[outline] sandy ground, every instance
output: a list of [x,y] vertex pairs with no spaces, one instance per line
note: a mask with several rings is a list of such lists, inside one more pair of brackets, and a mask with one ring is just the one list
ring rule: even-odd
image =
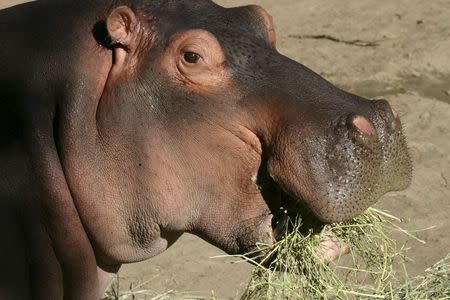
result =
[[[311,68],[335,84],[359,95],[374,98],[387,98],[400,114],[405,127],[414,163],[414,177],[411,187],[405,191],[388,194],[377,205],[406,220],[405,227],[412,229],[434,228],[417,234],[428,243],[407,242],[410,249],[409,256],[414,260],[407,265],[410,275],[417,274],[450,252],[450,66],[450,0],[435,0],[431,1],[407,0],[380,1],[376,0],[288,0],[269,1],[219,0],[219,5],[234,6],[255,3],[264,6],[273,17],[277,29],[279,51]],[[245,285],[251,271],[251,266],[245,263],[233,263],[234,259],[210,258],[224,253],[193,236],[186,234],[171,248],[164,253],[146,262],[124,266],[119,274],[127,279],[122,282],[122,288],[128,288],[130,280],[136,282],[148,281],[145,286],[159,293],[172,290],[207,296],[213,291],[219,299],[234,299]],[[306,35],[328,35],[342,41],[336,42],[326,39],[297,38]],[[359,40],[377,44],[372,47],[362,47],[341,42]],[[20,1],[0,0],[0,8]]]

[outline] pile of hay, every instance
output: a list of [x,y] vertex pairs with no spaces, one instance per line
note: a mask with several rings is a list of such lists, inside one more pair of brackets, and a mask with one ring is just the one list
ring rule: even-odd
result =
[[409,281],[401,287],[394,271],[394,263],[402,263],[405,259],[403,248],[397,248],[396,242],[386,234],[387,228],[393,226],[399,229],[392,221],[399,221],[394,217],[378,210],[371,208],[351,221],[327,225],[323,228],[323,232],[332,232],[336,240],[346,243],[350,250],[350,255],[340,257],[334,262],[323,261],[316,253],[317,246],[324,240],[323,235],[310,233],[305,235],[300,233],[302,224],[300,218],[289,221],[291,229],[274,245],[261,245],[253,251],[247,254],[242,258],[252,261],[256,266],[249,283],[241,299],[245,300],[258,299],[414,299],[450,299],[449,285],[450,257],[446,258],[435,266],[427,270],[424,275]]
[[408,280],[405,284],[397,288],[387,295],[386,299],[399,300],[410,299],[414,300],[425,299],[450,299],[450,252],[446,257],[441,260],[431,267],[425,270],[423,274]]

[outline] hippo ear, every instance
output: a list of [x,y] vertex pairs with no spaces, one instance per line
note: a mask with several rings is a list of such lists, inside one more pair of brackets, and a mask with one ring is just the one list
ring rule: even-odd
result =
[[109,35],[111,39],[111,45],[114,46],[120,45],[126,49],[132,48],[135,34],[137,29],[137,19],[135,14],[129,7],[125,6],[121,6],[114,9],[107,19],[106,24]]

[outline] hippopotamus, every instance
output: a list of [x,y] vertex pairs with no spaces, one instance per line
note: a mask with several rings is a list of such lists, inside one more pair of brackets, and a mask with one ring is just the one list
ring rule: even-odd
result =
[[43,0],[13,7],[0,12],[0,170],[1,233],[4,242],[0,247],[1,272],[0,299],[98,299],[112,275],[124,264],[148,259],[166,250],[183,232],[190,232],[229,253],[243,253],[259,242],[274,242],[282,208],[294,213],[307,212],[323,223],[348,220],[362,212],[386,192],[405,189],[410,184],[412,168],[399,116],[385,99],[369,100],[343,91],[303,65],[277,52],[274,27],[271,16],[260,6],[224,8],[208,0]]

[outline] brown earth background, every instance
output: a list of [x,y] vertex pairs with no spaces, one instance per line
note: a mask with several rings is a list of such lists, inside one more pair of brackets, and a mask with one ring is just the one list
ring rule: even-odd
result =
[[[414,175],[411,187],[404,191],[385,195],[376,205],[405,220],[404,227],[413,230],[435,227],[417,234],[426,244],[408,241],[409,257],[413,260],[406,265],[409,275],[416,275],[450,252],[450,33],[450,0],[383,0],[252,0],[221,0],[216,2],[227,7],[251,4],[260,4],[273,16],[277,34],[279,51],[309,67],[336,85],[356,94],[372,98],[387,98],[400,115],[405,128],[414,164]],[[124,266],[120,272],[122,289],[127,289],[132,283],[147,282],[143,287],[156,291],[155,295],[170,291],[184,292],[188,295],[210,296],[213,290],[218,299],[235,299],[247,283],[252,267],[246,263],[234,263],[236,259],[211,257],[225,254],[190,234],[185,234],[176,244],[162,254],[148,261]],[[23,1],[17,0],[0,0],[0,9]],[[357,40],[376,45],[367,47],[345,43]],[[338,42],[325,38],[315,39],[298,37],[311,35],[334,37]],[[400,243],[406,239],[399,237]]]

